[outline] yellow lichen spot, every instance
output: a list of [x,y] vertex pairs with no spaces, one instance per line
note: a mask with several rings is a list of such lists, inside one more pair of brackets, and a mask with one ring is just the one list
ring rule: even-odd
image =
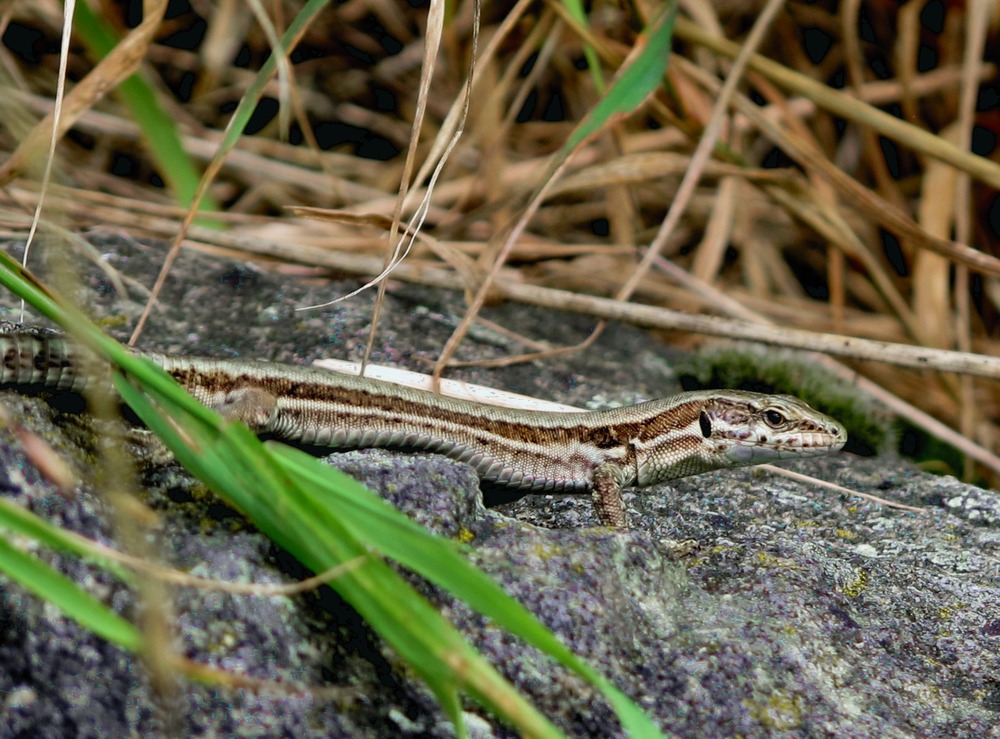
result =
[[801,697],[782,690],[775,690],[767,697],[766,702],[745,700],[743,702],[753,717],[759,721],[762,726],[772,731],[790,731],[800,727],[802,723],[802,710]]
[[467,544],[474,540],[475,536],[470,529],[464,527],[459,530],[456,538],[459,542],[463,544]]
[[757,563],[761,566],[771,568],[792,568],[796,567],[796,563],[792,560],[785,558],[780,558],[774,555],[764,551],[758,551],[756,554]]
[[562,551],[555,547],[539,543],[534,548],[535,555],[540,559],[544,561],[560,555]]
[[98,319],[95,322],[103,328],[125,328],[129,326],[129,320],[127,315],[123,312],[120,316],[110,316]]
[[780,565],[778,558],[764,551],[757,551],[756,557],[758,564],[768,567],[775,567]]
[[855,572],[855,577],[850,581],[845,583],[841,590],[848,598],[856,598],[867,589],[868,581],[868,572],[861,568],[857,568]]
[[845,529],[835,529],[835,535],[843,539],[856,539],[858,535],[854,533]]
[[959,611],[963,610],[966,606],[960,603],[954,603],[951,605],[945,605],[940,607],[937,612],[938,618],[943,621],[951,620]]

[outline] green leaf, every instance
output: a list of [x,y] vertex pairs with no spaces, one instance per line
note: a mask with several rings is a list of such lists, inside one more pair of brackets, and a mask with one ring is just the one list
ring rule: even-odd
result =
[[566,152],[570,151],[587,138],[602,128],[615,117],[628,114],[635,110],[662,82],[668,64],[677,4],[669,1],[664,7],[659,16],[647,27],[637,43],[642,44],[642,48],[632,53],[606,93],[577,126],[561,150]]
[[0,570],[23,586],[57,607],[69,617],[96,634],[128,650],[137,651],[142,647],[142,637],[138,630],[72,581],[34,557],[16,548],[5,539],[0,537]]

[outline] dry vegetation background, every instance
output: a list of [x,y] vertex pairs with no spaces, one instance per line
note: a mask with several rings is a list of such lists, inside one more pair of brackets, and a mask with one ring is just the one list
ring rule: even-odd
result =
[[[633,301],[681,311],[773,322],[780,337],[792,328],[996,356],[1000,276],[1000,104],[996,65],[1000,16],[996,3],[784,2],[755,52],[773,63],[752,63],[725,108],[719,138],[707,163],[691,160],[729,72],[764,4],[687,1],[680,8],[669,67],[657,89],[629,116],[618,116],[576,150],[543,199],[531,200],[578,123],[594,110],[624,58],[645,43],[641,29],[664,9],[660,3],[591,3],[584,24],[572,20],[572,7],[554,2],[488,3],[482,10],[478,60],[465,129],[433,189],[422,233],[397,278],[423,279],[446,269],[471,295],[497,260],[504,237],[531,202],[539,205],[504,260],[499,280],[612,297],[633,279]],[[462,96],[473,51],[473,5],[453,3],[443,11],[441,49],[429,71],[423,59],[429,12],[425,3],[348,0],[317,13],[290,54],[289,78],[270,80],[242,136],[212,179],[207,193],[219,214],[211,227],[202,219],[186,233],[185,246],[221,250],[372,276],[387,253],[386,224],[392,220],[408,151],[419,166],[447,139],[445,120]],[[46,218],[73,232],[102,231],[173,240],[181,230],[193,181],[166,171],[181,155],[151,155],[150,138],[175,124],[181,147],[199,173],[215,154],[229,120],[273,46],[243,0],[194,1],[155,5],[93,3],[94,16],[135,46],[141,76],[166,116],[99,89],[67,103],[67,131],[60,141]],[[3,98],[0,228],[18,240],[27,233],[47,145],[39,120],[53,109],[63,7],[48,0],[1,5]],[[981,463],[980,472],[999,473],[997,370],[990,364],[976,378],[841,359],[898,398],[892,408],[924,423],[919,410],[965,436],[949,438]],[[91,22],[78,17],[68,60],[69,89],[82,88],[98,59]],[[676,228],[661,230],[686,172],[700,176]],[[304,9],[304,2],[270,2],[261,8],[280,34]],[[418,145],[410,146],[422,72],[433,71]],[[290,205],[362,215],[320,219],[289,211]],[[638,277],[636,267],[659,237],[663,248]],[[699,336],[672,332],[671,342],[697,343]],[[413,184],[412,212],[427,180]],[[121,67],[100,72],[103,88]],[[902,125],[887,129],[882,111]]]

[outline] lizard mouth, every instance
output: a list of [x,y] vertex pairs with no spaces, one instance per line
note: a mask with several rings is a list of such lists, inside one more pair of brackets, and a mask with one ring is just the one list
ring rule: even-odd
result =
[[768,440],[743,440],[735,442],[726,452],[726,456],[736,464],[747,465],[795,457],[807,457],[825,455],[841,449],[846,444],[846,433],[841,428],[829,433],[819,433],[801,434],[792,439],[772,438]]

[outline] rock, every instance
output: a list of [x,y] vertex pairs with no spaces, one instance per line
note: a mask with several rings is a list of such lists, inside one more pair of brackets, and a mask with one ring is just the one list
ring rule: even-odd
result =
[[[926,509],[926,515],[897,511],[751,469],[703,475],[625,497],[635,530],[622,534],[600,529],[586,496],[531,496],[485,509],[472,470],[440,457],[367,450],[327,458],[435,533],[467,542],[471,559],[650,714],[667,734],[683,736],[777,735],[1000,737],[1000,504],[995,493],[919,472],[903,460],[844,455],[794,464],[798,471]],[[18,585],[0,577],[0,737],[185,734],[329,736],[451,736],[453,729],[427,689],[333,591],[267,598],[177,587],[170,603],[139,604],[134,589],[79,559],[33,548],[39,556],[134,623],[144,607],[169,609],[178,654],[265,683],[257,690],[179,682],[168,690],[155,690],[139,660],[85,630]],[[340,308],[300,317],[289,309],[348,289],[265,273],[234,281],[235,266],[186,253],[146,336],[148,348],[190,353],[308,359],[324,354],[355,359],[365,340],[366,310]],[[172,566],[201,577],[259,583],[293,582],[310,574],[176,466],[149,457],[140,466],[138,498],[155,513],[152,547]],[[0,494],[59,525],[109,545],[119,541],[95,459],[103,429],[40,400],[6,392],[0,398],[10,417],[39,434],[75,469],[82,483],[66,496],[46,480],[10,430],[0,433]],[[622,402],[674,392],[663,357],[643,333],[620,327],[585,353],[487,375],[483,370],[462,377],[568,403],[604,396]],[[621,731],[613,712],[593,689],[433,586],[407,575],[479,650],[563,730],[575,736],[616,736]],[[416,358],[431,356],[462,311],[460,296],[403,286],[392,291],[376,358],[423,370]],[[587,334],[587,320],[506,305],[491,308],[491,317],[563,345]],[[87,299],[109,327],[131,322],[137,303],[109,292],[97,271],[84,269]],[[111,263],[149,272],[161,252],[112,240],[101,247]],[[468,343],[466,359],[515,353],[508,339],[484,328]],[[464,704],[474,736],[510,736],[511,730],[471,701]]]

